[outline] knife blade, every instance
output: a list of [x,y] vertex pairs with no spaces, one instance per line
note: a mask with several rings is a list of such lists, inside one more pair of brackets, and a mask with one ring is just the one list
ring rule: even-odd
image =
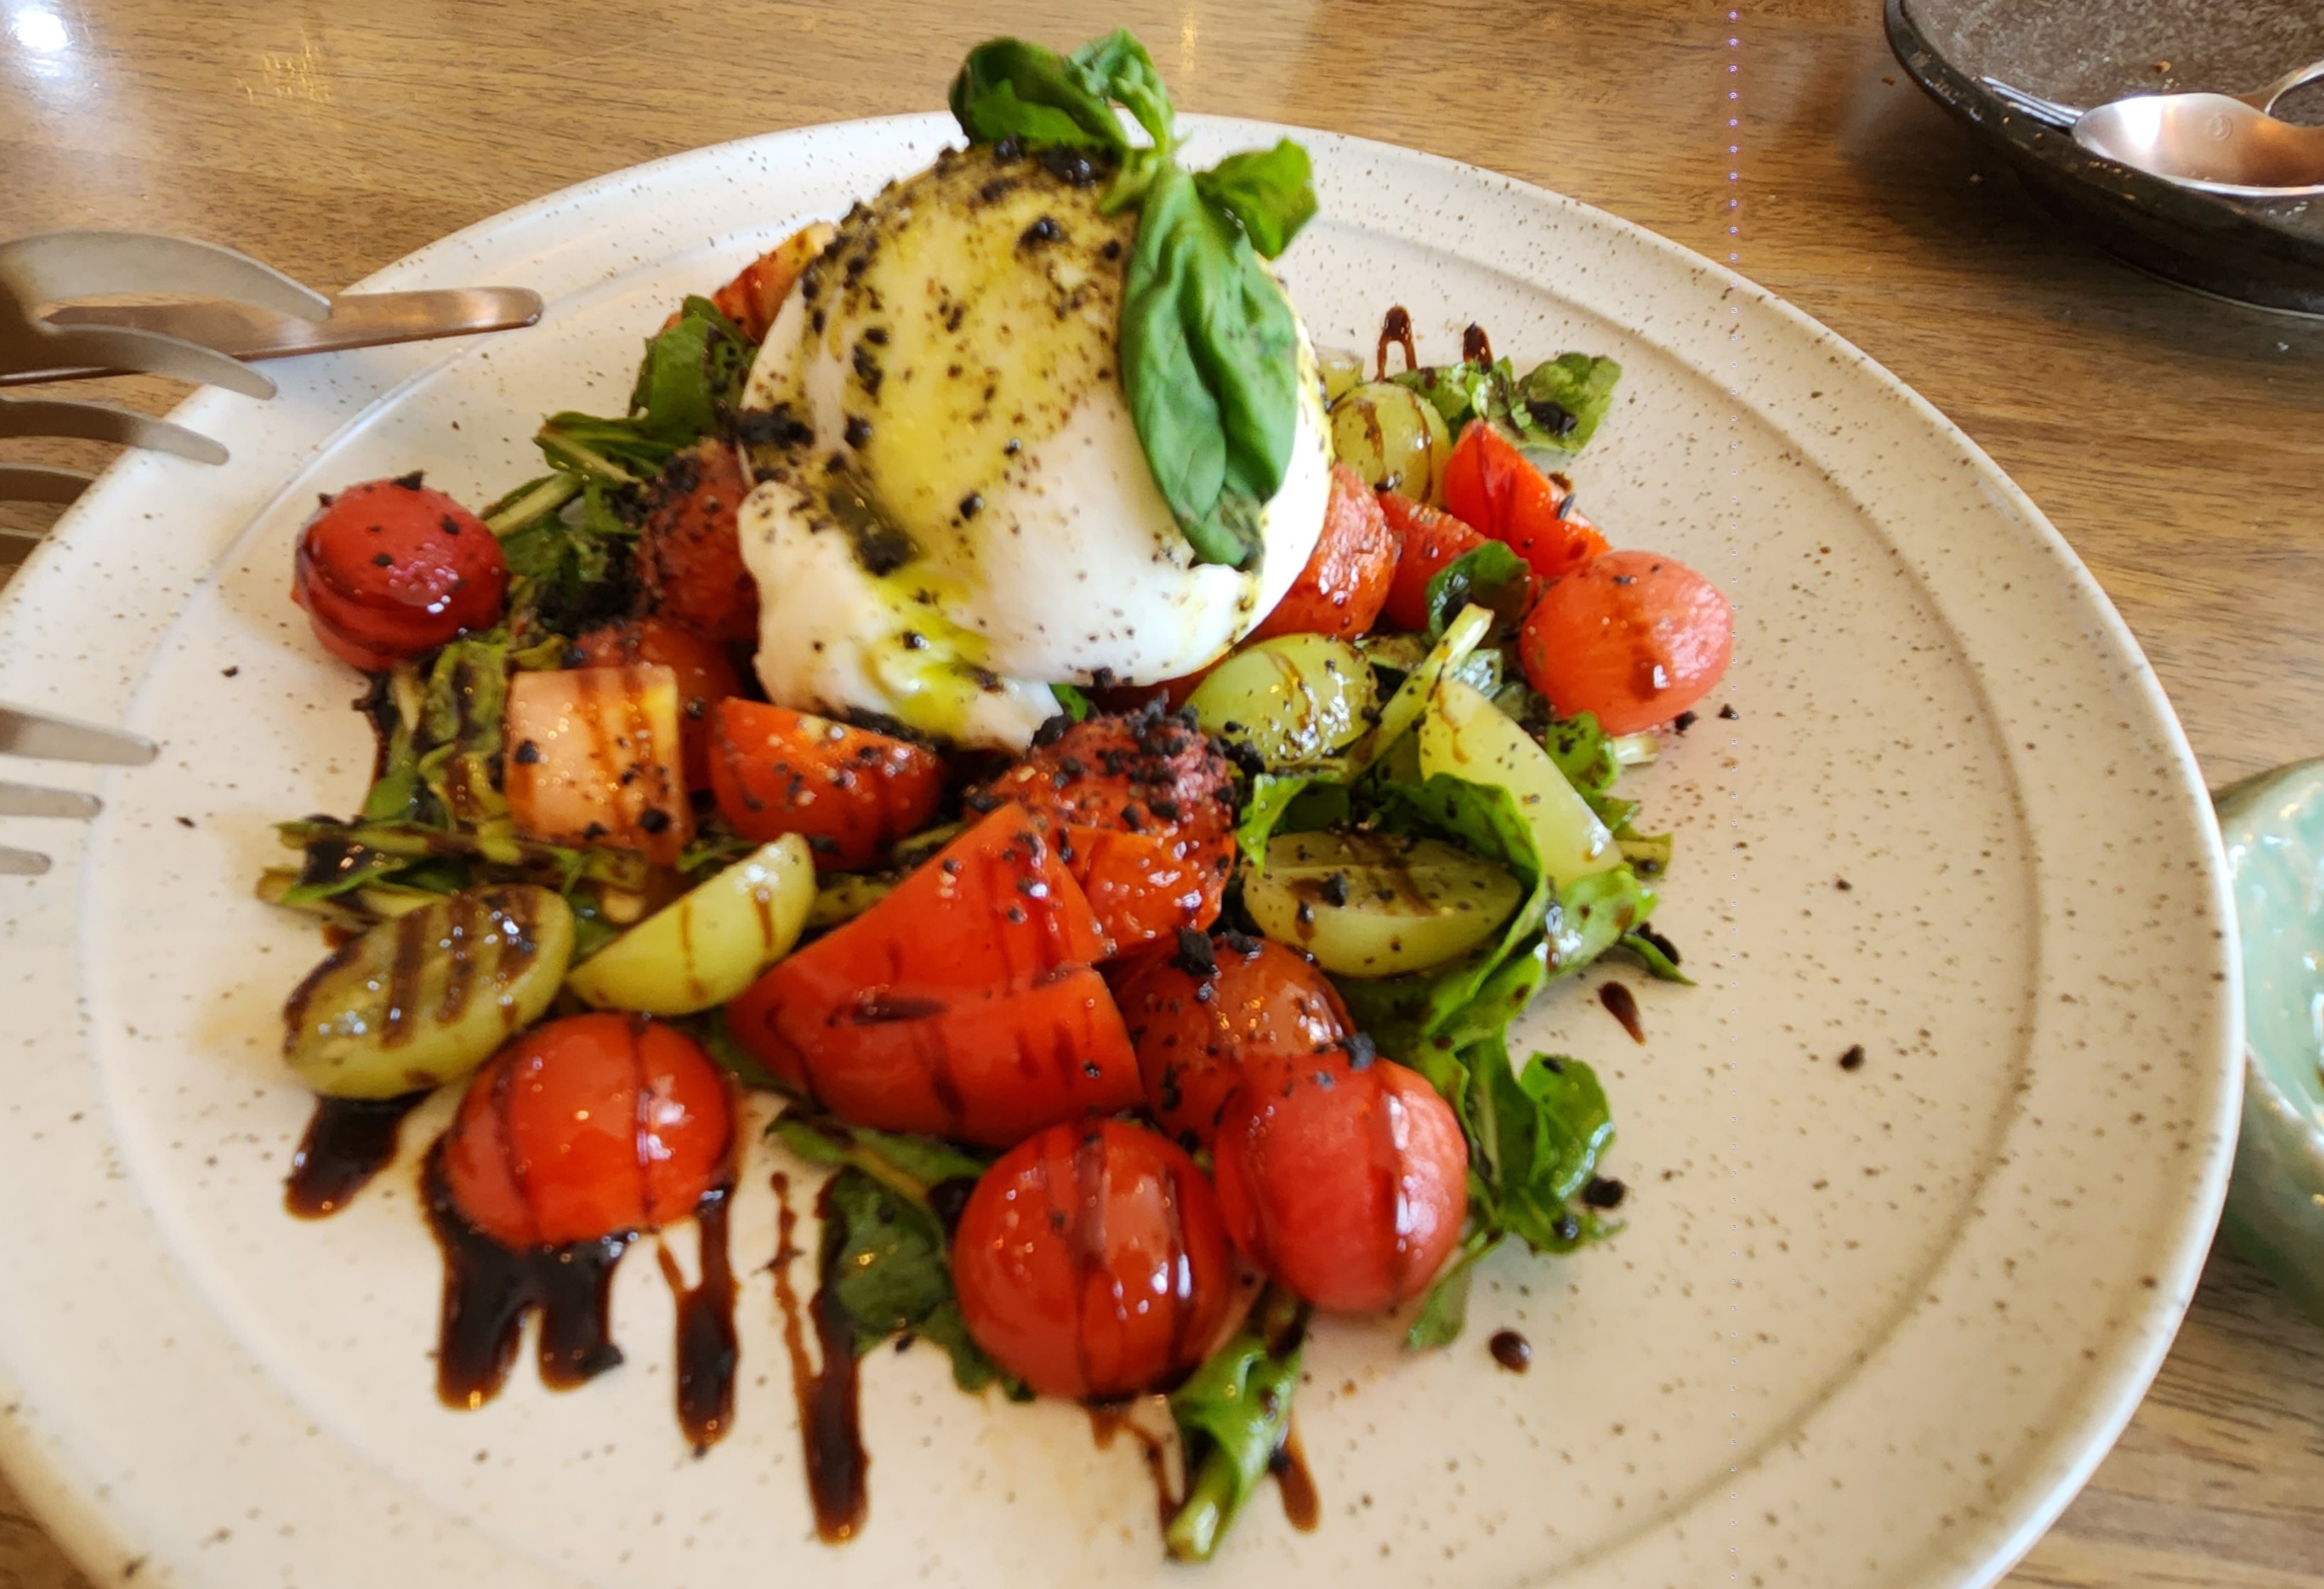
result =
[[[241,360],[250,361],[522,328],[537,323],[544,306],[539,292],[519,288],[466,288],[343,295],[333,300],[327,318],[313,321],[244,303],[220,300],[156,305],[64,305],[43,317],[51,325],[117,327],[155,332],[201,345]],[[69,380],[118,373],[97,368],[59,368],[0,374],[0,386]]]

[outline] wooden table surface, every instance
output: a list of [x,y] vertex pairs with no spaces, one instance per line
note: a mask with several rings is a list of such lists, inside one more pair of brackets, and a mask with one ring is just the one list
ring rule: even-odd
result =
[[[0,19],[0,236],[70,225],[164,229],[244,248],[322,288],[337,288],[449,231],[578,180],[684,149],[804,123],[935,107],[964,47],[1000,30],[1068,45],[1120,21],[1148,40],[1184,108],[1281,119],[1416,145],[1557,189],[1738,266],[1868,351],[1965,428],[2047,513],[2108,591],[2163,678],[2211,784],[2322,750],[2313,706],[2323,695],[2324,327],[2207,300],[2147,279],[2064,237],[1899,72],[1884,45],[1877,0],[1503,0],[1425,7],[1400,0],[1123,0],[970,6],[917,0],[845,7],[799,0],[327,5],[299,0],[6,0]],[[2324,1589],[2324,1329],[2300,1317],[2252,1268],[2219,1252],[2153,1393],[2090,1486],[2007,1582],[2015,1585]],[[0,1483],[0,1586],[46,1589],[84,1583]],[[103,449],[17,442],[0,458],[100,461]],[[117,382],[117,394],[158,412],[177,393],[158,382]],[[39,511],[0,508],[0,525],[38,525]]]

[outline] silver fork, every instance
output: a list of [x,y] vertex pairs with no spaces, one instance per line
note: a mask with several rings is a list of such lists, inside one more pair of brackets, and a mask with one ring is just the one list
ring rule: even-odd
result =
[[[140,372],[222,387],[263,400],[275,394],[275,383],[240,360],[530,326],[540,318],[542,300],[528,289],[485,288],[327,297],[241,254],[219,246],[154,234],[67,230],[0,243],[0,385]],[[227,461],[224,446],[185,427],[105,404],[0,397],[0,438],[66,437],[140,447],[211,465]],[[0,756],[138,766],[159,753],[152,741],[123,731],[0,704]],[[93,482],[88,475],[49,467],[0,462],[0,500],[69,503]],[[85,793],[0,781],[0,816],[92,818],[100,802]],[[129,307],[63,303],[67,299],[164,293],[231,301]],[[50,870],[49,859],[37,852],[0,846],[0,875],[36,875]],[[37,540],[42,532],[0,527],[0,538]]]

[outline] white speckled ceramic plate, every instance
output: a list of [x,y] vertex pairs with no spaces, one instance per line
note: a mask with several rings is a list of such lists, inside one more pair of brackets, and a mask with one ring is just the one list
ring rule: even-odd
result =
[[[1412,306],[1426,354],[1450,357],[1471,319],[1521,358],[1573,346],[1616,354],[1629,373],[1580,475],[1582,500],[1618,542],[1667,550],[1717,578],[1739,614],[1733,675],[1637,790],[1679,838],[1661,917],[1701,986],[1640,985],[1646,1044],[1633,1046],[1583,982],[1544,1001],[1528,1037],[1597,1064],[1617,1107],[1627,1230],[1564,1262],[1497,1256],[1456,1348],[1405,1357],[1386,1327],[1335,1320],[1318,1332],[1298,1415],[1324,1506],[1310,1535],[1259,1504],[1203,1578],[1210,1584],[1961,1586],[1997,1576],[2063,1503],[2126,1418],[2166,1348],[2215,1221],[2236,1116],[2238,1005],[2216,841],[2190,756],[2154,680],[2097,587],[2030,503],[1960,434],[1853,348],[1743,281],[1612,217],[1474,169],[1330,134],[1308,134],[1324,211],[1286,262],[1318,341],[1362,346],[1391,300]],[[641,333],[779,235],[930,159],[950,125],[932,117],[814,129],[689,154],[588,184],[447,240],[374,278],[374,287],[522,282],[549,297],[540,327],[477,345],[380,349],[287,365],[272,402],[206,393],[180,417],[234,448],[226,467],[132,458],[91,493],[0,606],[0,697],[131,725],[164,743],[160,764],[127,774],[42,769],[106,799],[95,826],[11,832],[60,857],[50,877],[0,887],[0,1448],[15,1480],[97,1578],[222,1585],[589,1584],[1194,1582],[1161,1563],[1147,1478],[1128,1443],[1098,1451],[1076,1409],[962,1398],[932,1351],[881,1355],[865,1369],[872,1519],[844,1549],[814,1542],[765,1258],[774,1244],[766,1158],[754,1159],[737,1214],[743,1364],[735,1433],[696,1462],[671,1418],[670,1302],[650,1261],[624,1266],[613,1307],[628,1364],[577,1394],[546,1394],[525,1371],[484,1411],[447,1412],[430,1393],[438,1259],[414,1207],[412,1162],[440,1113],[414,1121],[403,1159],[343,1216],[309,1225],[282,1215],[278,1187],[308,1102],[275,1059],[278,1002],[318,949],[314,932],[250,899],[277,817],[352,805],[370,756],[350,675],[318,651],[285,596],[292,538],[318,490],[425,465],[433,483],[481,501],[524,475],[540,412],[619,404]],[[1533,1341],[1528,1376],[1497,1370],[1484,1340],[1508,1326]],[[1204,150],[1271,142],[1278,128],[1209,122]]]

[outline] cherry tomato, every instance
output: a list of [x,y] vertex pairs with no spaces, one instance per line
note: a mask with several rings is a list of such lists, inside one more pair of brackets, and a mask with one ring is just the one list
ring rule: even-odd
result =
[[835,230],[828,223],[817,223],[799,231],[749,264],[714,295],[715,305],[752,342],[762,342],[801,271],[829,244]]
[[973,802],[1017,801],[1053,830],[1058,855],[1084,893],[1118,954],[1186,928],[1204,930],[1216,919],[1235,855],[1229,766],[1215,745],[1186,720],[1150,707],[1128,716],[1095,716],[1067,729],[973,796]]
[[1060,1123],[1019,1144],[983,1174],[964,1209],[950,1252],[955,1288],[970,1335],[999,1364],[1042,1394],[1108,1400],[1169,1387],[1203,1361],[1224,1323],[1234,1289],[1233,1263],[1215,1194],[1185,1152],[1150,1130],[1120,1122]]
[[1397,539],[1389,531],[1375,494],[1352,468],[1334,465],[1323,530],[1305,568],[1278,605],[1247,638],[1256,641],[1291,633],[1315,633],[1352,640],[1370,632],[1388,598],[1397,563]]
[[759,603],[757,586],[741,558],[737,516],[739,505],[751,488],[736,449],[722,441],[709,439],[671,457],[651,487],[637,546],[637,565],[650,604],[656,612],[722,644],[755,644],[758,639]]
[[743,836],[762,844],[793,831],[806,836],[819,870],[857,870],[874,864],[893,843],[927,825],[942,798],[945,764],[936,753],[902,740],[781,707],[731,697],[718,703],[712,716],[707,777],[722,815]]
[[1564,512],[1570,493],[1560,477],[1546,476],[1524,457],[1514,443],[1488,423],[1473,420],[1464,430],[1448,462],[1443,497],[1449,510],[1484,534],[1508,543],[1544,580],[1559,577],[1608,550],[1605,540],[1585,518]]
[[858,1124],[1009,1146],[1056,1122],[1132,1107],[1141,1096],[1136,1058],[1109,989],[1090,965],[1107,947],[1087,902],[1026,811],[1010,804],[992,812],[862,914],[780,962],[725,1009],[728,1031],[782,1081]]
[[1381,614],[1397,629],[1423,632],[1428,626],[1427,587],[1437,572],[1484,543],[1487,538],[1452,514],[1393,492],[1378,493],[1386,524],[1397,540],[1400,550]]
[[487,628],[499,618],[509,577],[500,544],[488,527],[448,495],[424,486],[417,473],[397,479],[362,483],[327,501],[304,529],[296,553],[292,598],[308,612],[317,637],[334,655],[366,670],[383,671],[400,661],[443,645],[466,630]]
[[1222,933],[1209,940],[1210,971],[1187,949],[1150,959],[1122,978],[1116,994],[1137,1057],[1148,1105],[1164,1132],[1192,1146],[1209,1146],[1228,1103],[1255,1061],[1272,1058],[1309,1058],[1337,1050],[1353,1029],[1337,991],[1317,968],[1296,951],[1269,940]]
[[1270,1060],[1230,1099],[1213,1144],[1215,1182],[1229,1232],[1244,1254],[1285,1287],[1323,1308],[1361,1312],[1391,1308],[1424,1291],[1457,1243],[1467,1206],[1467,1147],[1454,1113],[1421,1076],[1388,1060],[1357,1062],[1333,1055],[1302,1062]]
[[692,630],[660,617],[624,620],[593,629],[576,639],[576,666],[621,667],[643,663],[668,666],[676,673],[679,690],[680,728],[686,782],[690,790],[708,788],[712,712],[718,703],[740,693],[742,686],[727,651]]
[[646,1018],[607,1012],[567,1017],[533,1029],[504,1048],[473,1077],[444,1145],[444,1169],[451,1198],[470,1224],[510,1249],[586,1242],[627,1231],[654,1229],[687,1215],[730,1168],[733,1134],[731,1094],[722,1074],[692,1038]]
[[1627,549],[1603,555],[1549,587],[1535,605],[1519,636],[1519,655],[1527,680],[1562,716],[1590,711],[1608,734],[1628,734],[1668,721],[1702,698],[1720,681],[1729,661],[1733,637],[1732,611],[1715,586],[1672,558]]

